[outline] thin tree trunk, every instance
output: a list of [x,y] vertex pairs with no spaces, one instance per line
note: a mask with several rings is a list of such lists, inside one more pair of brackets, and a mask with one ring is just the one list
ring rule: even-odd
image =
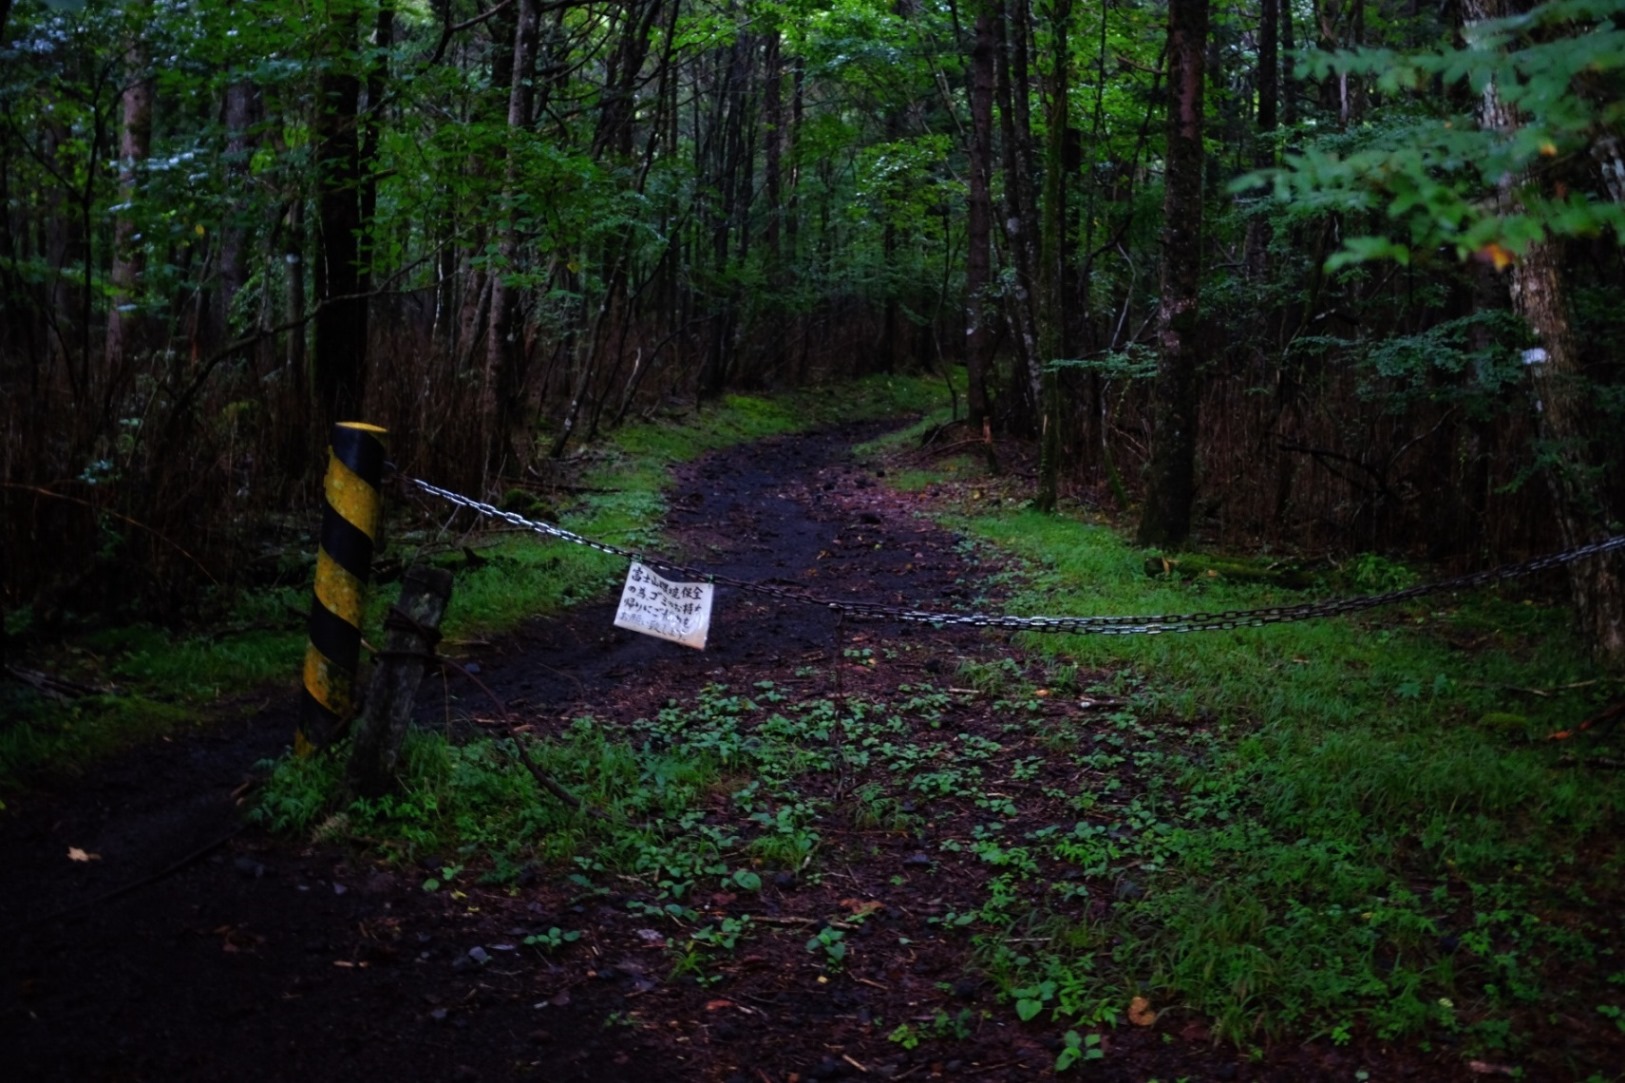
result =
[[138,197],[137,177],[150,154],[153,125],[154,87],[144,32],[150,17],[150,4],[142,4],[131,14],[133,28],[125,53],[125,70],[119,137],[119,203],[124,209],[115,220],[110,277],[113,289],[104,344],[105,374],[115,383],[130,357],[147,345],[142,307],[138,294],[145,261],[139,242],[139,227],[133,213]]
[[1208,27],[1208,0],[1170,0],[1168,30],[1169,104],[1162,236],[1162,284],[1157,325],[1159,362],[1155,393],[1155,427],[1145,502],[1137,537],[1140,545],[1169,548],[1183,545],[1190,535],[1195,489],[1195,461],[1199,392],[1197,343],[1199,270],[1201,251],[1204,82],[1205,41]]
[[1052,363],[1069,353],[1065,302],[1067,238],[1065,155],[1069,118],[1070,70],[1071,59],[1068,35],[1074,0],[1050,0],[1048,14],[1051,53],[1049,74],[1045,80],[1046,108],[1046,129],[1040,261],[1038,279],[1039,303],[1038,333],[1040,461],[1036,505],[1040,511],[1053,511],[1057,505],[1060,457],[1058,376]]
[[[520,252],[519,213],[512,203],[518,196],[522,182],[520,161],[512,153],[508,153],[503,196],[509,203],[499,246],[499,257],[491,275],[491,301],[478,415],[484,431],[481,450],[486,466],[483,480],[487,481],[498,472],[506,456],[519,395],[519,373],[524,357],[523,331],[519,321],[519,292],[509,281],[518,269]],[[533,102],[533,83],[539,27],[539,13],[536,0],[520,0],[512,45],[507,125],[512,141],[520,140],[529,128]]]
[[995,36],[992,7],[994,0],[977,0],[970,70],[971,143],[970,147],[965,300],[968,421],[973,431],[980,432],[988,420],[987,376],[992,362],[993,331],[990,325],[986,296],[991,279],[991,251],[994,71]]
[[224,339],[232,336],[231,311],[237,295],[248,280],[249,230],[246,219],[249,197],[250,160],[258,140],[252,131],[259,112],[258,88],[249,80],[237,80],[226,88],[223,109],[225,133],[225,167],[228,204],[221,230],[220,257],[220,282],[215,319],[217,333]]
[[[1277,30],[1280,0],[1262,0],[1258,37],[1256,129],[1253,158],[1254,167],[1262,170],[1275,164],[1274,134],[1277,127],[1280,83]],[[1248,220],[1245,242],[1245,263],[1248,279],[1256,282],[1268,279],[1268,250],[1272,235],[1269,219],[1256,214]]]

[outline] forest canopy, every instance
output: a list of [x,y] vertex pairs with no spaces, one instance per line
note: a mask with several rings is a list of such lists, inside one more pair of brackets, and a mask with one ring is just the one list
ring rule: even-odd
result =
[[[957,408],[973,434],[1043,442],[1034,500],[1134,512],[1147,542],[1415,554],[1466,567],[1602,537],[1620,522],[1622,273],[1625,5],[1615,0],[1468,0],[1437,6],[1354,0],[1124,0],[1086,4],[1070,0],[262,0],[7,0],[0,4],[0,330],[7,611],[42,626],[123,605],[174,617],[193,611],[201,585],[251,582],[267,527],[310,503],[329,423],[355,417],[386,426],[401,467],[487,497],[628,419],[740,389],[808,385],[901,370],[939,372],[969,391]],[[1624,644],[1618,575],[1601,561],[1574,590],[1593,639]]]

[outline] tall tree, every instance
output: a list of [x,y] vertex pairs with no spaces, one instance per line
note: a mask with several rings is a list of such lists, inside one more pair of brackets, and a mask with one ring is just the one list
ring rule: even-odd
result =
[[1013,285],[1005,299],[1005,311],[1015,349],[1009,417],[1013,431],[1025,434],[1037,434],[1042,400],[1042,366],[1038,358],[1037,323],[1034,309],[1037,254],[1035,247],[1037,193],[1033,191],[1032,135],[1029,94],[1031,20],[1029,0],[995,0],[999,5],[996,89],[1004,165],[1004,230]]
[[1203,205],[1202,199],[1204,86],[1204,57],[1209,18],[1208,0],[1170,0],[1167,31],[1169,107],[1167,119],[1161,255],[1161,295],[1157,316],[1158,363],[1155,392],[1153,441],[1145,502],[1137,534],[1139,545],[1177,548],[1190,535],[1195,489],[1196,445],[1200,391],[1198,370],[1201,358],[1197,341]]
[[967,392],[968,419],[973,429],[980,431],[988,421],[987,375],[991,367],[994,335],[990,322],[987,294],[991,281],[993,131],[995,30],[993,0],[975,0],[974,36],[971,53],[969,99],[971,119],[968,173],[967,246],[965,281]]
[[1069,251],[1065,152],[1069,128],[1070,73],[1071,57],[1068,32],[1073,10],[1073,0],[1049,0],[1045,10],[1049,33],[1049,65],[1044,81],[1046,112],[1045,152],[1040,243],[1037,365],[1041,365],[1038,411],[1040,450],[1039,480],[1035,503],[1041,511],[1053,511],[1058,501],[1060,461],[1058,372],[1054,364],[1068,354],[1068,321],[1066,309],[1067,261]]
[[520,290],[515,284],[521,256],[520,206],[523,185],[521,148],[530,129],[539,27],[539,10],[536,0],[519,0],[512,44],[508,104],[506,119],[509,135],[507,146],[498,150],[506,155],[504,194],[506,214],[498,247],[498,264],[492,274],[489,324],[478,414],[484,433],[480,448],[486,459],[486,478],[496,473],[509,450],[508,445],[518,408],[520,374],[524,356],[524,336],[520,318]]
[[111,273],[113,295],[108,315],[105,344],[106,370],[111,379],[124,370],[130,352],[143,348],[147,322],[139,294],[144,262],[138,219],[138,178],[150,153],[153,128],[154,87],[147,38],[151,2],[136,5],[130,13],[120,117],[118,183],[120,213],[115,220]]
[[330,0],[323,36],[323,65],[316,106],[317,251],[314,274],[317,309],[314,315],[314,386],[322,435],[332,422],[359,419],[366,380],[369,304],[362,292],[362,167],[359,132],[362,81],[359,72],[363,0]]
[[[1545,233],[1530,240],[1518,258],[1507,257],[1509,290],[1514,311],[1527,322],[1539,345],[1526,355],[1537,424],[1553,451],[1546,472],[1564,541],[1570,548],[1608,536],[1610,513],[1604,489],[1597,483],[1591,448],[1597,428],[1591,401],[1591,387],[1582,366],[1570,311],[1564,272],[1564,238]],[[1625,559],[1612,555],[1569,564],[1570,589],[1580,629],[1597,655],[1616,668],[1625,668]],[[1506,97],[1493,77],[1483,85],[1479,109],[1480,126],[1506,140],[1514,139],[1528,120]],[[1526,169],[1503,174],[1496,195],[1504,214],[1519,214],[1527,197],[1544,198],[1541,180]],[[1518,0],[1464,0],[1462,11],[1469,27],[1528,11]]]

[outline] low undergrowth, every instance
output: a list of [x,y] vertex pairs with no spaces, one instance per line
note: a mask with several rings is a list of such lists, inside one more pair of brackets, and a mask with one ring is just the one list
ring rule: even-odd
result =
[[[511,886],[535,869],[570,878],[580,896],[609,895],[668,931],[672,977],[721,984],[754,938],[802,936],[808,956],[832,973],[881,974],[876,939],[853,940],[853,915],[837,913],[795,934],[753,918],[756,893],[840,871],[879,909],[904,889],[948,900],[919,926],[895,930],[899,945],[939,938],[961,953],[965,973],[989,976],[1018,1020],[1060,1031],[1060,1067],[1101,1054],[1100,1032],[1166,1015],[1247,1047],[1284,1039],[1352,1043],[1408,1041],[1482,1057],[1527,1058],[1580,1079],[1596,1069],[1582,1044],[1565,1052],[1535,1039],[1550,1026],[1616,1028],[1625,1010],[1625,969],[1612,934],[1624,862],[1622,793],[1603,765],[1620,751],[1618,734],[1594,734],[1576,744],[1530,740],[1529,732],[1591,709],[1598,686],[1546,691],[1520,727],[1482,721],[1476,712],[1534,684],[1555,626],[1518,604],[1524,624],[1493,649],[1440,651],[1444,628],[1481,627],[1498,599],[1461,599],[1449,614],[1352,626],[1326,640],[1309,626],[1184,640],[1183,668],[1100,654],[1110,648],[1066,637],[1032,642],[1022,654],[965,659],[947,682],[886,682],[887,667],[904,668],[909,647],[848,650],[841,664],[872,677],[861,695],[793,694],[769,682],[738,690],[720,684],[623,727],[583,716],[555,740],[530,743],[531,758],[606,816],[582,815],[539,791],[505,739],[457,746],[437,734],[414,738],[405,798],[334,809],[335,781],[318,761],[288,762],[277,772],[261,813],[274,825],[364,840],[403,859],[453,852],[455,873]],[[877,1020],[899,1044],[951,1038],[958,1010],[945,999],[938,1025]],[[1260,706],[1258,688],[1314,643],[1320,655],[1287,669],[1341,668],[1345,679],[1300,677]],[[1066,570],[1035,565],[1021,602],[1061,604]],[[877,838],[920,849],[930,859],[901,873]],[[1402,690],[1431,667],[1446,678],[1417,695]],[[1207,682],[1198,696],[1163,681],[1160,671]],[[1116,545],[1107,534],[1086,532],[1096,549]]]

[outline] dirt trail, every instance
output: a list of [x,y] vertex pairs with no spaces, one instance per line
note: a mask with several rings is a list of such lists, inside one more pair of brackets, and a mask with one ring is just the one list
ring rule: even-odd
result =
[[[664,938],[613,900],[574,900],[559,883],[532,883],[515,892],[471,887],[463,898],[420,891],[421,872],[359,864],[338,847],[305,845],[242,826],[233,790],[292,733],[292,689],[201,733],[132,752],[0,821],[0,935],[9,939],[0,994],[0,1050],[10,1080],[496,1080],[783,1081],[839,1078],[1025,1080],[1049,1074],[1059,1039],[1056,1026],[1021,1025],[970,963],[966,944],[932,919],[976,902],[974,858],[938,852],[933,840],[969,832],[967,807],[919,807],[925,827],[911,833],[825,823],[820,879],[779,876],[748,901],[720,893],[699,901],[717,914],[753,911],[762,933],[732,961],[722,985],[675,979]],[[700,653],[612,628],[608,604],[585,605],[558,620],[538,621],[469,654],[483,687],[455,678],[424,711],[473,721],[499,713],[544,730],[587,710],[608,724],[628,721],[717,682],[828,696],[834,673],[849,693],[883,681],[950,680],[960,657],[1011,657],[1009,642],[969,632],[838,620],[830,610],[720,588],[709,649]],[[686,560],[732,576],[808,589],[825,596],[946,606],[982,602],[986,576],[959,543],[851,459],[848,447],[875,429],[782,439],[724,453],[677,472],[668,524]],[[1381,1065],[1385,1078],[1453,1078],[1447,1065],[1294,1047],[1260,1063],[1212,1046],[1200,1025],[1111,1033],[1109,1059],[1085,1066],[1090,1079],[1315,1079]],[[804,944],[823,918],[856,908],[873,914],[850,931],[856,950],[844,970],[822,970]],[[511,946],[528,931],[562,922],[587,932],[582,942],[550,959]],[[971,734],[1000,734],[997,712],[966,699],[941,724]],[[1076,782],[1046,765],[1019,796],[1037,818],[1054,814],[1038,793]],[[891,1039],[900,1024],[941,1020],[932,1040],[916,1047]],[[848,659],[872,649],[886,652],[885,673]],[[1005,739],[1008,756],[1043,752]],[[70,846],[94,858],[69,861]]]

